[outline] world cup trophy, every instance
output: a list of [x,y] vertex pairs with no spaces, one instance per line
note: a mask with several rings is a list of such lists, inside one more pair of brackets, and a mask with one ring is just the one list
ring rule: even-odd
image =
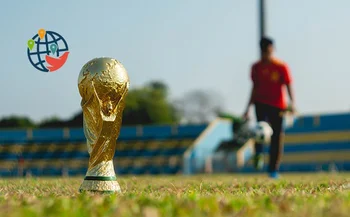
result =
[[125,98],[129,88],[129,78],[126,69],[118,60],[110,58],[103,57],[93,59],[84,65],[80,72],[78,80],[78,86],[80,94],[82,98],[81,105],[83,112],[83,124],[84,132],[87,142],[87,149],[90,156],[89,158],[88,169],[84,180],[80,187],[80,192],[87,191],[91,192],[112,193],[121,191],[119,184],[117,181],[113,163],[113,159],[116,148],[116,141],[120,133],[122,119],[122,115],[125,105]]

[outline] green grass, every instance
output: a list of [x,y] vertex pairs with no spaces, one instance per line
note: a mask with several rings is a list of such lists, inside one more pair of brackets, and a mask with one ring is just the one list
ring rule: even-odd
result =
[[83,177],[66,179],[60,178],[0,179],[0,216],[12,217],[17,216],[33,217],[38,216],[102,216],[144,216],[148,217],[159,216],[207,216],[214,217],[225,216],[229,217],[238,216],[296,216],[300,217],[321,216],[349,216],[350,210],[350,174],[296,174],[292,175],[283,175],[282,179],[278,181],[271,180],[262,175],[206,175],[189,177],[179,176],[156,176],[120,177],[119,182],[123,191],[122,195],[113,195],[81,194],[77,192]]

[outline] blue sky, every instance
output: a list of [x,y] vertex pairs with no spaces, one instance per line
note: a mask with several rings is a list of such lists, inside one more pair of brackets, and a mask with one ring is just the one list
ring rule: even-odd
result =
[[[257,0],[244,1],[240,0],[188,0],[78,1],[63,0],[59,1],[23,1],[14,0],[3,2],[0,8],[1,48],[0,110],[0,117],[14,114],[27,115],[37,121],[54,115],[64,118],[69,118],[80,109],[80,98],[77,87],[77,78],[82,65],[94,57],[107,56],[119,59],[127,68],[131,81],[131,87],[137,87],[151,80],[161,80],[169,84],[172,99],[178,98],[187,92],[196,89],[200,89],[218,92],[224,99],[223,104],[227,111],[241,114],[246,104],[251,84],[249,77],[250,66],[258,57],[257,43],[258,37],[257,14]],[[267,0],[267,33],[276,40],[276,56],[288,62],[293,74],[295,84],[297,107],[301,113],[310,113],[350,111],[350,73],[348,68],[350,44],[349,12],[350,0],[331,1],[327,0]],[[26,56],[26,42],[41,28],[57,32],[64,36],[69,45],[70,55],[65,65],[59,70],[53,73],[45,73],[38,71],[31,66]]]

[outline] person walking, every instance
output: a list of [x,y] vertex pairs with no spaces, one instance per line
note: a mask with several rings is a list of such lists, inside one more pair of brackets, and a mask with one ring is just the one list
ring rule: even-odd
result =
[[[257,121],[267,121],[271,126],[273,130],[270,147],[270,157],[268,169],[269,176],[272,178],[279,178],[279,167],[283,152],[284,143],[283,118],[285,112],[288,108],[291,112],[295,112],[295,102],[292,84],[292,77],[287,64],[278,59],[273,56],[274,48],[274,43],[272,39],[264,36],[260,41],[261,59],[252,65],[251,72],[251,79],[253,83],[249,101],[243,116],[244,119],[249,119],[249,113],[250,109],[254,104]],[[256,169],[260,170],[264,167],[263,144],[255,143],[255,150],[254,165]],[[287,90],[290,101],[288,106],[285,88]]]

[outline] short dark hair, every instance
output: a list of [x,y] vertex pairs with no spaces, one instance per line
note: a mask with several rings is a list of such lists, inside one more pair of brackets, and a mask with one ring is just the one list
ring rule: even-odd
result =
[[266,51],[267,47],[274,44],[273,39],[266,37],[262,37],[260,41],[260,48],[262,52]]

